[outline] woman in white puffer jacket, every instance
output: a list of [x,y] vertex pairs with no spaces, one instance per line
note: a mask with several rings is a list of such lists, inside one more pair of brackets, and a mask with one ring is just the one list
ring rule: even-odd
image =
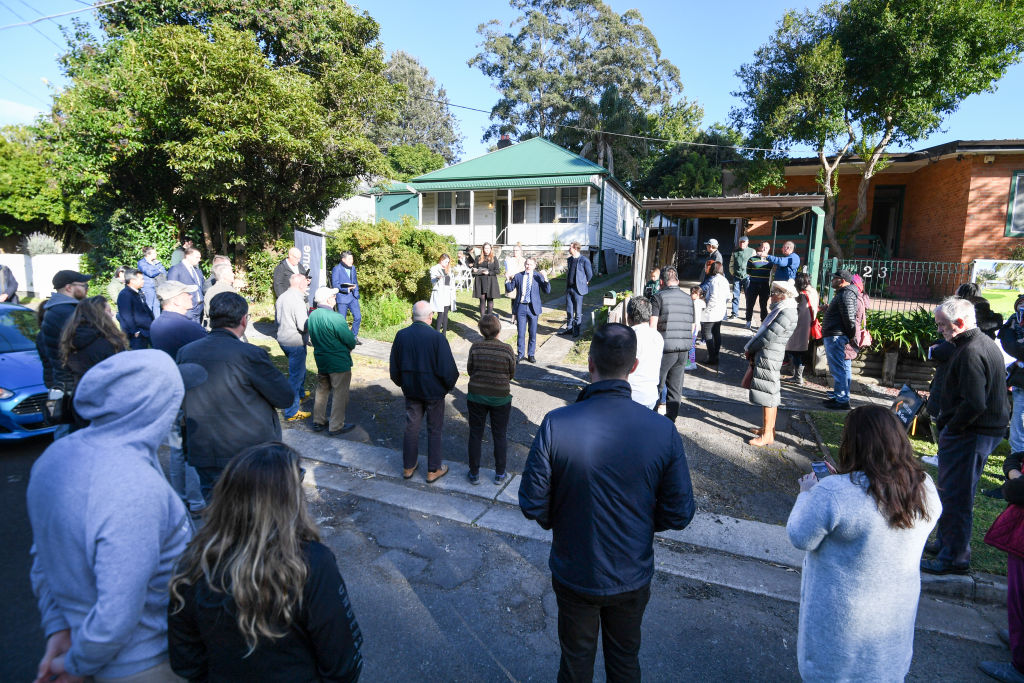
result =
[[715,262],[711,267],[712,276],[700,286],[705,292],[706,307],[701,315],[701,332],[706,344],[707,354],[706,365],[717,365],[719,361],[719,354],[721,346],[721,324],[726,315],[730,294],[730,286],[723,273],[723,264]]

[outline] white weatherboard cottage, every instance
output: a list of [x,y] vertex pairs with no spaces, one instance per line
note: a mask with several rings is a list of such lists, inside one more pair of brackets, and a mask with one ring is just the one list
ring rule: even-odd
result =
[[633,256],[635,236],[641,224],[641,205],[608,170],[543,138],[535,138],[417,177],[405,183],[394,183],[376,198],[376,219],[398,220],[403,216],[412,216],[421,227],[453,236],[458,244],[479,245],[485,242],[501,245],[520,243],[528,250],[547,249],[557,240],[565,247],[573,241],[579,241],[584,252],[611,251],[621,257]]

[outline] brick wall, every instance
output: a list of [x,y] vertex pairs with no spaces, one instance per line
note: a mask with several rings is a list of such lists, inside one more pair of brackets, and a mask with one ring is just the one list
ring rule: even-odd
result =
[[[981,258],[1006,258],[1011,247],[1024,244],[1024,237],[1004,237],[1011,179],[1014,171],[1024,170],[1024,154],[1013,156],[997,156],[993,164],[983,164],[983,155],[965,155],[961,160],[943,159],[910,173],[882,172],[873,178],[867,195],[868,214],[859,232],[869,234],[875,185],[902,185],[906,187],[898,253],[899,258],[936,261],[965,262]],[[838,224],[841,229],[851,221],[856,211],[856,196],[859,179],[858,174],[841,174],[839,184]],[[815,176],[790,176],[784,189],[772,193],[820,193]],[[771,235],[771,221],[752,221],[749,235]]]

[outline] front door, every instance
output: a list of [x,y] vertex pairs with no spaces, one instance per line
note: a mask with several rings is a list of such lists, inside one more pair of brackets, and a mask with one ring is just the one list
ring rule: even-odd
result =
[[496,236],[495,243],[502,244],[506,244],[507,229],[509,221],[508,206],[507,199],[497,200],[495,206],[495,232]]
[[871,218],[871,234],[879,238],[883,251],[879,256],[887,259],[897,256],[904,199],[905,186],[880,186],[875,187]]

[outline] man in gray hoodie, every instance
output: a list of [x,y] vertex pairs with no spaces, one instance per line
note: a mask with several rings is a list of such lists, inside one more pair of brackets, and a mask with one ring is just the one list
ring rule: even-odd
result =
[[183,505],[164,477],[156,453],[181,405],[185,393],[182,372],[168,355],[155,349],[116,354],[93,367],[81,378],[73,405],[89,426],[51,444],[33,466],[26,497],[33,534],[33,564],[31,577],[48,643],[39,671],[42,681],[65,673],[76,677],[119,678],[142,673],[157,681],[168,668],[167,629],[168,584],[175,562],[192,536],[192,523]]

